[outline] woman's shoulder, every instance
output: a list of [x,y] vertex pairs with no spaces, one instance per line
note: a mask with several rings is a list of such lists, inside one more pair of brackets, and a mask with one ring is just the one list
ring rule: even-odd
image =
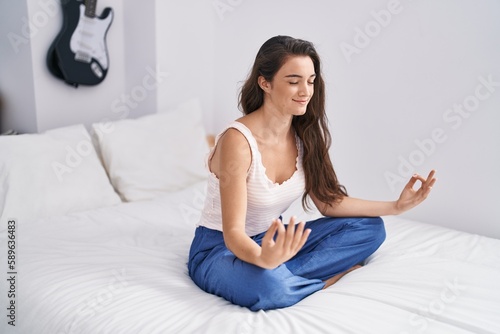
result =
[[220,178],[222,166],[225,166],[227,172],[234,176],[239,174],[246,175],[252,163],[252,151],[246,138],[239,130],[232,127],[227,127],[220,135],[212,152],[210,160],[210,170]]
[[232,152],[232,154],[241,153],[247,156],[250,151],[250,145],[248,139],[242,131],[238,128],[237,124],[232,123],[221,133],[217,141],[217,147],[221,150]]
[[241,142],[251,144],[251,140],[253,136],[252,130],[251,129],[252,125],[248,121],[245,116],[235,120],[227,125],[225,129],[221,132],[219,140],[222,140],[223,138],[229,142],[234,142],[238,143]]
[[244,134],[236,127],[232,126],[228,126],[221,134],[219,139],[219,143],[225,145],[232,145],[237,144],[244,143],[248,142]]

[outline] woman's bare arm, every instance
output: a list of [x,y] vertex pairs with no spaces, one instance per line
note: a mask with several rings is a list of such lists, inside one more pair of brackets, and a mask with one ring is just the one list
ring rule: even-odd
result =
[[[436,180],[434,169],[429,174],[427,179],[415,173],[404,188],[398,200],[394,201],[373,201],[349,197],[343,197],[338,203],[326,204],[318,200],[314,194],[309,195],[319,210],[323,215],[335,217],[360,216],[371,217],[376,216],[395,215],[400,214],[418,205],[427,198]],[[421,181],[421,186],[417,189],[412,189],[417,181]]]

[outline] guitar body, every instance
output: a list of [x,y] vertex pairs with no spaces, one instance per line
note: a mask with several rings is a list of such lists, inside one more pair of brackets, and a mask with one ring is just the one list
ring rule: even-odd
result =
[[109,59],[105,40],[107,32],[112,22],[113,16],[113,12],[111,8],[105,8],[101,16],[89,17],[85,15],[85,6],[83,2],[78,0],[62,1],[63,13],[63,27],[49,49],[47,56],[47,65],[51,73],[71,85],[76,87],[80,84],[85,85],[97,85],[105,79],[109,66]]

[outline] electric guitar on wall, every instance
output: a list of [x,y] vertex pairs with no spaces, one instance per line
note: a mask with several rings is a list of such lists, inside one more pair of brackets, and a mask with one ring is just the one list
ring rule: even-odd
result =
[[109,61],[105,38],[113,19],[113,12],[111,8],[105,8],[101,16],[95,16],[97,0],[62,0],[61,2],[63,13],[63,25],[61,30],[52,44],[48,52],[46,61],[50,72],[67,83],[76,87],[80,84],[85,85],[96,85],[100,83],[105,79],[109,66]]

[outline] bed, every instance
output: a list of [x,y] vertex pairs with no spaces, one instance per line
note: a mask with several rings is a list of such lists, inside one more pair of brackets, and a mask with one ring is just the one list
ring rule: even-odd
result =
[[[385,217],[387,240],[366,262],[363,267],[348,274],[332,287],[313,294],[292,307],[277,310],[253,312],[201,291],[188,277],[186,264],[189,247],[205,196],[206,177],[203,162],[207,149],[199,105],[191,101],[172,111],[130,120],[94,124],[90,133],[81,125],[52,130],[42,134],[0,137],[0,172],[1,260],[4,277],[2,281],[2,333],[42,334],[77,333],[341,333],[500,333],[500,241],[489,238],[396,217]],[[317,212],[305,213],[297,200],[283,216],[288,217],[293,214],[304,220],[316,218]],[[7,269],[9,239],[15,235],[15,267]],[[15,301],[15,326],[9,325],[9,307]],[[8,279],[13,276],[15,280],[15,298],[5,292],[13,289]],[[15,220],[15,230],[8,225]],[[171,161],[182,161],[174,166]]]

